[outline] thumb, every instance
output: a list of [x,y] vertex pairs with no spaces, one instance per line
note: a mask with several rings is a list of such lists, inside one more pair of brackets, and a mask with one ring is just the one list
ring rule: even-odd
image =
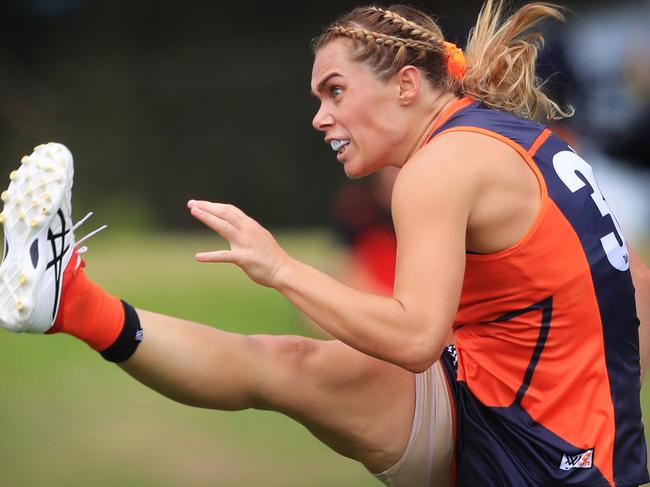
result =
[[195,254],[195,259],[200,262],[212,262],[217,263],[221,262],[226,263],[235,263],[235,258],[234,253],[230,250],[219,250],[221,251],[202,252]]

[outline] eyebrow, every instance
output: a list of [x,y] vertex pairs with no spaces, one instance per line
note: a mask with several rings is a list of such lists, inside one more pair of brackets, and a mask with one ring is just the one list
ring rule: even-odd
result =
[[320,93],[323,89],[324,85],[332,78],[334,77],[341,76],[338,72],[333,72],[327,76],[317,84],[316,91],[316,93]]

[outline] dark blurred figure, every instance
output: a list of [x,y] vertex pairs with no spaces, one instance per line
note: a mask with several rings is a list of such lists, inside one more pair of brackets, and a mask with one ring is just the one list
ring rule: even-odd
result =
[[332,203],[332,214],[335,230],[345,246],[345,254],[339,269],[336,273],[338,278],[353,287],[383,295],[392,295],[395,272],[396,242],[390,208],[392,188],[399,169],[393,167],[387,167],[367,179],[344,186],[337,194]]

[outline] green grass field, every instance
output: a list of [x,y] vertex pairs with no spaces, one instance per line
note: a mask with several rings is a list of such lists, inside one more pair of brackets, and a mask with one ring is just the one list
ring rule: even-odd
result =
[[[142,386],[75,339],[65,336],[30,336],[0,332],[0,487],[90,487],[315,486],[380,486],[361,466],[328,450],[299,425],[275,413],[251,411],[221,412],[190,408],[175,403]],[[235,266],[196,264],[193,259],[194,252],[223,245],[209,236],[159,236],[149,238],[106,234],[90,241],[87,273],[110,291],[141,307],[244,333],[312,334],[294,308],[277,292],[253,285]],[[332,264],[336,250],[327,234],[316,232],[285,235],[279,240],[294,255],[327,270]]]
[[[277,413],[252,411],[234,412],[209,411],[179,405],[142,386],[78,341],[68,336],[15,335],[1,331],[0,344],[0,487],[72,487],[317,486],[379,486],[361,466],[330,451],[299,425]],[[279,293],[251,284],[243,273],[233,266],[200,265],[193,260],[194,252],[222,245],[217,239],[175,236],[143,238],[114,236],[108,233],[91,241],[87,272],[108,290],[141,307],[245,333],[310,334],[299,314]],[[282,241],[293,254],[326,267],[333,251],[326,234],[287,235]]]

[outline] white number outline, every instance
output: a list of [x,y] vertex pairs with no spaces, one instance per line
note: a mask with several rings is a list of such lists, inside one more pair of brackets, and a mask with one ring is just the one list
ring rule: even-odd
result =
[[608,205],[599,188],[590,165],[574,152],[570,151],[561,151],[553,156],[553,166],[558,176],[571,192],[574,193],[587,185],[582,179],[578,177],[578,173],[586,179],[592,192],[591,197],[603,218],[610,216],[614,226],[614,230],[600,239],[601,244],[610,264],[619,271],[627,271],[629,267],[629,254],[625,240],[618,222]]

